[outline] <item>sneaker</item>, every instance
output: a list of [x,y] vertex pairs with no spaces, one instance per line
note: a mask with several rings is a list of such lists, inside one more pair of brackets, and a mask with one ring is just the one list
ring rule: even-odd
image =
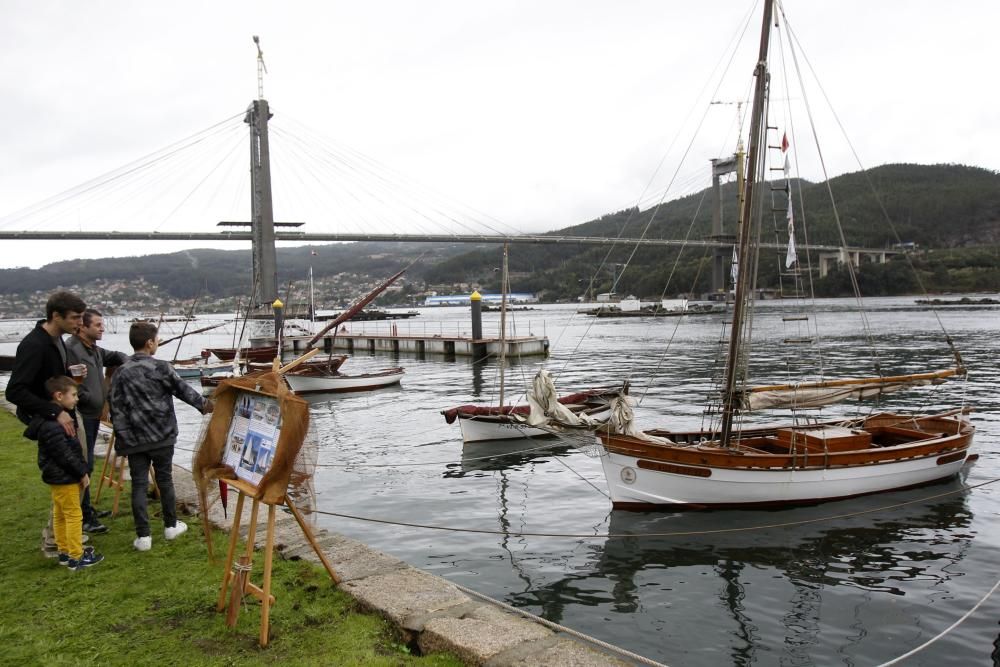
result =
[[60,554],[58,550],[58,547],[54,545],[43,545],[41,549],[43,555],[47,558],[57,558]]
[[83,531],[92,534],[100,534],[107,533],[109,530],[107,526],[102,524],[99,520],[95,519],[91,521],[83,523]]
[[133,545],[136,550],[142,552],[151,550],[152,545],[152,541],[151,536],[146,536],[142,537],[138,537],[133,541]]
[[96,564],[104,560],[104,556],[91,551],[83,553],[80,559],[69,559],[67,565],[70,570],[78,571]]
[[111,510],[95,510],[95,517],[98,519],[110,517],[112,513]]
[[90,541],[89,540],[89,536],[86,534],[82,534],[81,540],[81,544],[85,544]]
[[187,531],[188,527],[184,522],[178,520],[174,526],[165,528],[164,533],[165,540],[172,540]]
[[71,560],[68,554],[64,553],[58,553],[58,564],[63,566],[67,566]]

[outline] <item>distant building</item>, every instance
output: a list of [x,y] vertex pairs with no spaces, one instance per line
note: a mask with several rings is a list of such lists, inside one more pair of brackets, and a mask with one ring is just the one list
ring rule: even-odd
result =
[[[462,294],[458,295],[434,296],[427,297],[424,302],[424,306],[441,306],[468,305],[471,303],[470,298],[470,294]],[[537,303],[538,299],[536,295],[528,293],[511,293],[507,295],[508,303]],[[482,303],[495,304],[500,304],[503,298],[503,294],[481,294]]]

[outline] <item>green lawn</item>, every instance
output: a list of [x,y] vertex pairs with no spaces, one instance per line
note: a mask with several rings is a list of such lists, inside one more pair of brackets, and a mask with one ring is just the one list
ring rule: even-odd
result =
[[[248,597],[235,630],[225,627],[224,614],[214,611],[221,578],[221,563],[210,564],[199,519],[185,516],[191,530],[173,542],[164,541],[158,520],[153,520],[154,549],[143,554],[132,550],[134,531],[128,505],[117,518],[106,520],[111,533],[90,539],[107,560],[81,572],[71,572],[40,552],[40,534],[49,504],[49,493],[36,465],[36,445],[22,438],[23,425],[7,412],[0,409],[0,524],[4,530],[0,555],[0,663],[15,665],[266,665],[462,665],[451,656],[412,657],[388,623],[376,616],[357,612],[353,599],[335,589],[324,570],[307,563],[275,560],[272,589],[277,601],[271,612],[272,640],[266,649],[258,648],[259,604]],[[215,551],[220,559],[224,556],[227,537],[222,531],[214,531]],[[109,497],[102,493],[101,509],[109,507]],[[253,581],[260,584],[259,563]]]

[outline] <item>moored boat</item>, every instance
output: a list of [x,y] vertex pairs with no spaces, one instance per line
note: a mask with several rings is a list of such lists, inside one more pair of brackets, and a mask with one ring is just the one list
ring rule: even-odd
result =
[[404,374],[404,370],[398,367],[375,372],[356,375],[334,374],[320,373],[316,374],[291,372],[284,374],[285,380],[295,394],[339,393],[369,391],[399,384]]
[[278,350],[277,346],[267,346],[263,347],[237,348],[207,348],[208,351],[213,354],[219,359],[223,361],[232,361],[235,357],[238,350],[240,358],[248,361],[263,362],[273,360],[278,354]]

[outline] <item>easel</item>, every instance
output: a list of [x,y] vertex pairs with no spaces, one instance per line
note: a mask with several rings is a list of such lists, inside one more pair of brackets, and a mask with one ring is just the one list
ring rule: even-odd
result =
[[[240,479],[226,479],[222,481],[239,492],[233,520],[223,578],[217,605],[217,612],[227,608],[226,625],[235,628],[243,596],[249,593],[261,602],[261,615],[259,645],[264,648],[269,642],[269,615],[271,606],[276,602],[275,597],[270,593],[276,513],[277,504],[265,503],[257,498],[258,490],[252,485]],[[262,503],[268,507],[267,529],[264,551],[264,565],[262,586],[258,586],[250,581],[259,510]],[[280,503],[289,509],[334,583],[339,584],[341,580],[336,574],[299,511],[286,496]],[[245,552],[234,566],[239,537],[244,501],[248,496],[252,499]]]
[[[104,461],[93,502],[95,505],[99,502],[102,489],[106,486],[110,489],[114,489],[114,496],[111,511],[111,517],[117,517],[120,498],[125,482],[124,470],[126,465],[127,457],[118,455],[114,448],[115,438],[115,433],[112,431],[105,454]],[[159,493],[151,467],[150,473],[152,488],[155,496],[159,498]]]

